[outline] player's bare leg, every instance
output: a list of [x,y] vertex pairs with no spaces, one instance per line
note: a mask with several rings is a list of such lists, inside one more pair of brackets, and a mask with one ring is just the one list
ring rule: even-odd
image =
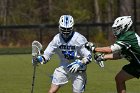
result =
[[122,70],[116,75],[115,79],[116,83],[117,93],[126,93],[126,88],[125,81],[129,80],[130,79],[135,78],[133,76],[127,73],[123,70]]
[[58,88],[62,87],[54,84],[51,84],[51,87],[48,93],[55,93],[60,89]]

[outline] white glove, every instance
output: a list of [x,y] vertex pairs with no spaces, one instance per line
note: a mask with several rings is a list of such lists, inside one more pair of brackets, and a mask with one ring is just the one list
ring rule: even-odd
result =
[[75,60],[75,62],[73,62],[66,67],[69,68],[69,72],[74,73],[76,73],[79,69],[80,68],[84,66],[82,62],[80,61],[82,60]]
[[104,67],[104,63],[105,59],[104,58],[104,54],[98,53],[100,54],[94,54],[95,63],[97,63],[100,67]]
[[96,48],[95,44],[91,42],[87,42],[85,45],[85,49],[86,48],[91,51],[95,52],[95,48]]

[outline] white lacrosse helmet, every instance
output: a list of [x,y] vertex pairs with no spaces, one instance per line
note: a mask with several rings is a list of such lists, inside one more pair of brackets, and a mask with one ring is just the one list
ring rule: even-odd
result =
[[112,26],[113,33],[115,36],[119,36],[120,34],[124,33],[130,29],[132,25],[133,22],[132,21],[131,16],[124,16],[116,18],[116,20],[115,20],[113,25]]
[[73,30],[74,20],[72,16],[70,15],[62,15],[59,20],[59,31],[63,37],[63,38],[67,39],[68,38],[72,35]]

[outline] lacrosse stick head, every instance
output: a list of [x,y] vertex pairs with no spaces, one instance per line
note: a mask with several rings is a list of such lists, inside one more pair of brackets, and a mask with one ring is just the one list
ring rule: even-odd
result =
[[41,52],[42,48],[43,48],[41,43],[35,40],[35,41],[32,42],[32,56],[36,56],[41,55]]
[[98,61],[99,66],[103,68],[104,66],[104,61],[100,61],[99,63]]
[[104,63],[105,59],[103,58],[104,54],[102,53],[96,53],[95,55],[94,53],[94,57],[95,63],[96,63],[101,67],[103,68],[104,67]]

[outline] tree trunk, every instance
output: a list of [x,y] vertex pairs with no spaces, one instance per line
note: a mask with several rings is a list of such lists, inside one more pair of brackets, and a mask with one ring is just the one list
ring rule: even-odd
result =
[[[0,24],[5,25],[7,25],[7,21],[8,11],[8,7],[9,3],[8,5],[9,1],[7,0],[0,0],[0,5],[1,3],[0,8],[0,12],[1,10],[0,15],[0,20],[1,18],[0,22],[2,22]],[[5,43],[6,38],[7,40],[6,35],[6,31],[4,30],[2,30],[1,35],[2,42],[3,40]]]
[[98,0],[94,0],[95,12],[95,16],[96,20],[95,20],[98,24],[101,20],[100,21],[100,16],[99,7]]
[[[113,0],[108,0],[107,8],[108,18],[107,23],[112,22],[114,21],[113,16],[114,18],[113,12],[114,6],[113,8],[114,3]],[[108,34],[107,38],[108,36],[108,40],[111,44],[112,43],[114,38],[113,37],[115,36],[113,36],[111,27],[108,27],[107,31],[108,30],[107,32]]]
[[[95,19],[96,17],[95,22],[97,23],[101,23],[101,21],[100,11],[99,7],[98,0],[94,0],[94,4],[95,10],[94,8],[95,12]],[[97,28],[100,33],[101,30],[102,32],[101,27],[97,27]]]
[[41,22],[43,23],[51,21],[48,19],[50,19],[52,8],[52,0],[40,0],[42,1],[38,1],[38,6],[41,8],[40,13]]
[[123,15],[129,16],[130,14],[130,17],[133,13],[132,10],[132,6],[133,2],[132,1],[134,0],[120,0],[120,16],[125,16]]

